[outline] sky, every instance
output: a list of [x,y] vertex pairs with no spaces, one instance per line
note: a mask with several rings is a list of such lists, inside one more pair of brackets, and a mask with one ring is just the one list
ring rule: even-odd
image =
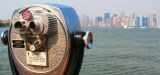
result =
[[0,13],[0,19],[10,19],[12,14],[14,10],[23,6],[33,4],[51,3],[55,3],[62,4],[74,7],[80,17],[81,16],[84,14],[85,14],[93,18],[97,16],[102,16],[104,12],[116,13],[118,14],[122,12],[125,12],[130,15],[130,14],[135,12],[136,14],[141,16],[142,15],[146,16],[154,13],[158,15],[159,18],[160,14],[160,0],[1,0],[0,5],[1,12]]

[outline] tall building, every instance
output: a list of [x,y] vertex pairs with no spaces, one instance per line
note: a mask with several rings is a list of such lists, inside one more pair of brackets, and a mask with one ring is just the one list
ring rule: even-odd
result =
[[136,15],[137,14],[133,13],[130,19],[130,22],[129,27],[134,28],[136,27]]
[[90,19],[89,16],[85,15],[82,16],[81,25],[84,26],[88,26],[89,24]]
[[154,13],[153,15],[149,15],[148,20],[148,28],[154,28],[156,25],[156,21],[157,23],[156,19],[156,15]]
[[94,26],[93,20],[91,19],[90,18],[88,26]]
[[103,27],[110,27],[111,23],[110,13],[104,13],[103,23]]
[[155,14],[153,14],[153,22],[156,27],[157,25],[157,15]]
[[115,13],[112,18],[111,24],[112,22],[112,27],[115,27],[117,24],[116,20],[117,16]]
[[96,25],[100,27],[104,26],[102,24],[103,19],[102,21],[102,16],[98,16],[97,18],[96,16]]
[[148,18],[143,16],[142,19],[142,27],[147,27],[148,25]]
[[111,19],[111,23],[112,23],[111,27],[120,27],[120,19],[117,14],[114,14]]
[[138,15],[136,18],[136,28],[140,28],[140,17]]
[[106,19],[110,18],[110,13],[104,13],[104,19]]
[[129,23],[129,19],[126,13],[124,12],[122,12],[120,16],[120,23],[121,27],[126,28],[128,27]]

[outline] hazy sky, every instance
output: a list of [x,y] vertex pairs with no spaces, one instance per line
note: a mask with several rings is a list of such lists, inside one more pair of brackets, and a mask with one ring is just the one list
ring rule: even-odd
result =
[[104,11],[105,12],[119,13],[123,11],[124,12],[131,14],[132,12],[136,12],[139,15],[146,15],[150,14],[155,13],[159,16],[160,16],[160,0],[1,0],[0,5],[0,6],[1,11],[0,16],[1,19],[7,19],[11,17],[13,10],[14,10],[20,7],[31,4],[46,3],[50,3],[50,2],[54,3],[63,4],[71,6],[73,6],[76,10],[78,14],[79,15],[86,14],[90,16],[91,17],[99,16],[103,15]]

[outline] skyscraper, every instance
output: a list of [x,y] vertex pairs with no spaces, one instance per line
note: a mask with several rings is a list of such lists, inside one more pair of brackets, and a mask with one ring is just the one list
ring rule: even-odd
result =
[[153,15],[149,15],[148,20],[148,28],[154,28],[156,25],[156,21],[157,23],[156,19],[156,15],[154,13]]
[[120,20],[117,14],[114,14],[111,19],[112,25],[110,26],[115,27],[120,27]]
[[136,28],[139,28],[140,26],[140,17],[138,15],[136,18]]
[[142,27],[147,27],[148,25],[148,18],[143,16],[142,19]]
[[106,19],[110,18],[110,13],[104,13],[104,19]]
[[153,14],[153,22],[156,27],[157,25],[157,15],[155,14]]
[[103,24],[103,26],[108,27],[110,27],[111,22],[110,13],[104,13]]
[[130,17],[130,22],[129,27],[134,28],[136,27],[136,15],[137,14],[133,13],[131,19]]
[[84,26],[88,26],[89,24],[89,20],[90,20],[89,16],[85,15],[82,16],[81,25]]
[[102,27],[102,16],[98,16],[97,18],[96,16],[96,25],[100,27]]
[[128,27],[129,23],[129,19],[126,13],[124,12],[122,12],[120,16],[120,23],[121,27],[126,28]]

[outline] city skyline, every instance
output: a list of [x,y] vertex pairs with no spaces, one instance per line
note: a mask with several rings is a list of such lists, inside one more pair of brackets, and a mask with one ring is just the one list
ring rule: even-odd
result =
[[[99,27],[112,28],[130,28],[128,29],[133,28],[160,28],[159,16],[158,18],[157,15],[158,14],[148,14],[148,16],[141,15],[140,17],[137,13],[134,13],[136,12],[130,14],[126,14],[125,12],[118,13],[104,12],[103,15],[95,17],[96,18],[91,18],[87,15],[85,14],[80,16],[81,18],[80,17],[81,26],[95,26]],[[0,19],[0,23],[4,24],[9,23],[10,19]]]
[[[140,15],[145,15],[154,13],[157,14],[158,18],[160,15],[159,5],[160,1],[158,0],[119,0],[121,1],[113,0],[105,0],[101,1],[97,0],[40,0],[42,1],[34,0],[36,1],[22,0],[21,1],[17,0],[12,1],[10,0],[5,0],[0,3],[0,9],[4,10],[2,11],[0,15],[0,19],[6,19],[10,18],[14,10],[23,6],[31,4],[48,3],[52,2],[53,3],[63,4],[71,6],[75,8],[79,16],[86,14],[91,17],[94,18],[97,16],[103,15],[103,12],[109,12],[120,13],[122,11],[126,12],[128,14],[135,12],[139,14]],[[4,8],[5,7],[7,8]]]
[[132,15],[127,14],[124,12],[122,12],[119,14],[108,12],[104,12],[104,14],[100,16],[98,16],[95,18],[91,18],[87,15],[84,14],[81,18],[81,25],[84,26],[95,26],[99,27],[112,28],[130,28],[128,29],[133,28],[160,28],[159,19],[157,16],[157,14],[150,14],[147,16],[141,15],[140,17],[138,14],[134,13],[130,14]]

